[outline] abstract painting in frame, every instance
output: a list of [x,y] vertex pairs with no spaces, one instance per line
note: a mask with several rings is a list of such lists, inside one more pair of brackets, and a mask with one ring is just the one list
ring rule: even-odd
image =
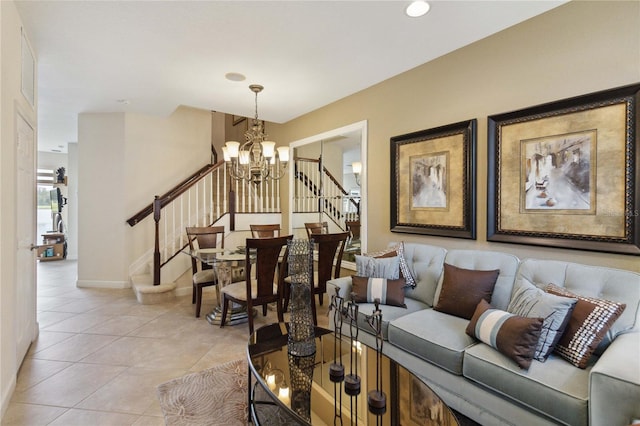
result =
[[640,255],[640,219],[639,156],[637,130],[640,117],[637,107],[640,94],[640,84],[635,84],[488,117],[488,189],[487,240],[494,241]]
[[475,190],[476,160],[476,119],[461,122],[393,137],[391,139],[391,232],[422,234],[472,239],[476,238],[475,218],[476,200]]

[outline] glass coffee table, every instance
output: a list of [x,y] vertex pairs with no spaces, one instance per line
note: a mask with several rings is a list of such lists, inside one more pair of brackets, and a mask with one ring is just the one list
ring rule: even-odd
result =
[[[376,350],[344,337],[339,340],[331,330],[315,327],[316,353],[307,357],[295,356],[288,352],[288,323],[276,323],[259,328],[250,337],[248,347],[249,383],[249,408],[252,421],[257,425],[434,425],[452,426],[459,424],[455,416],[442,400],[419,378],[386,356],[377,354]],[[344,376],[341,380],[335,365],[343,365]]]

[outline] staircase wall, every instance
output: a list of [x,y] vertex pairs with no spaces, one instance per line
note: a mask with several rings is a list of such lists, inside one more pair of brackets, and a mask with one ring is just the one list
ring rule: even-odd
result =
[[138,226],[132,228],[125,222],[129,215],[152,201],[152,194],[161,194],[205,164],[209,163],[211,156],[211,115],[209,111],[179,106],[169,117],[161,117],[130,113],[85,113],[79,115],[78,174],[78,285],[90,287],[129,287],[129,266],[145,255],[154,242],[153,227]]

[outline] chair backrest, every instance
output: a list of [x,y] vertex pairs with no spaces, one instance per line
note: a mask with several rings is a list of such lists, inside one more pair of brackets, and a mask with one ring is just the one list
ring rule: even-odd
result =
[[315,222],[311,223],[305,223],[305,228],[307,232],[309,239],[312,234],[325,234],[329,233],[328,228],[328,223],[326,222]]
[[331,279],[339,277],[341,265],[345,244],[349,236],[349,232],[341,232],[343,233],[319,234],[313,234],[311,237],[317,245],[318,261],[317,271],[318,285],[317,287],[319,292],[324,293],[326,290],[326,282]]
[[[186,227],[186,232],[190,250],[192,253],[195,249],[214,248],[224,248],[224,242],[225,230],[224,226],[209,226],[207,227]],[[196,258],[192,257],[192,272],[197,273],[197,263]],[[202,263],[201,268],[204,269],[208,269],[212,266]],[[194,245],[194,241],[198,246]]]
[[345,222],[347,229],[351,234],[351,238],[357,240],[361,239],[360,238],[360,231],[361,225],[359,220],[357,221],[347,221]]
[[[293,239],[292,235],[270,238],[256,238],[246,239],[246,259],[247,295],[253,300],[259,301],[264,298],[268,299],[273,297],[273,288],[276,270],[279,262],[283,247],[285,248],[284,253],[284,259],[288,255],[287,250],[287,241]],[[255,276],[257,283],[257,294],[252,294],[251,287],[251,276]],[[280,276],[285,273],[284,268],[278,268],[278,283],[284,278]],[[281,297],[282,288],[278,285],[278,297]],[[255,274],[252,274],[252,270],[255,266]]]
[[281,229],[280,224],[249,224],[252,235],[252,238],[269,238],[280,237],[280,231]]

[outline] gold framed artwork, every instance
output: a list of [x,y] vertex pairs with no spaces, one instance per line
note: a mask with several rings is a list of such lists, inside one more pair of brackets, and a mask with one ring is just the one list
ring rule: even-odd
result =
[[454,415],[442,400],[424,383],[419,378],[408,372],[405,368],[397,366],[399,388],[397,388],[399,404],[399,424],[409,426],[453,426],[458,424]]
[[488,191],[487,240],[495,241],[640,255],[639,156],[637,130],[640,119],[637,107],[640,90],[640,83],[488,117]]
[[476,168],[476,133],[477,121],[475,119],[393,137],[391,139],[391,231],[472,239],[476,239],[476,194],[475,190]]

